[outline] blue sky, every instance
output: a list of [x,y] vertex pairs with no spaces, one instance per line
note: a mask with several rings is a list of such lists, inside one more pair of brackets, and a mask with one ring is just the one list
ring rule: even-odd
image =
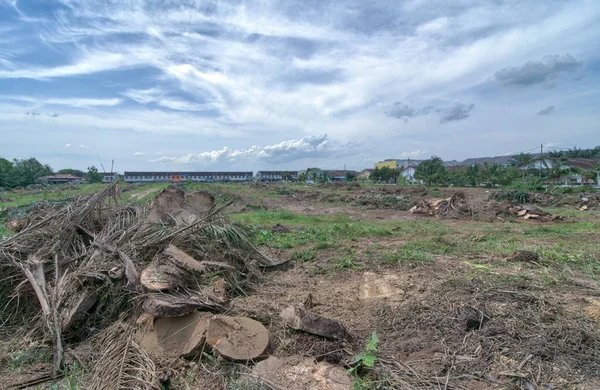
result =
[[596,1],[484,1],[364,0],[308,1],[160,1],[52,0],[40,1],[0,0],[0,156],[7,158],[35,157],[57,169],[71,167],[83,169],[101,160],[106,168],[114,158],[116,170],[300,169],[310,166],[363,169],[384,158],[423,158],[436,154],[447,160],[521,152],[544,144],[548,147],[600,146],[600,4]]

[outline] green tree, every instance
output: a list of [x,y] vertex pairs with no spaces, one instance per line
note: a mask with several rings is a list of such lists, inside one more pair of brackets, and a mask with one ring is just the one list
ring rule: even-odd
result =
[[102,182],[102,174],[98,173],[98,169],[94,166],[93,165],[87,168],[89,169],[85,175],[85,180],[89,183],[98,183]]
[[315,181],[316,181],[320,183],[325,183],[330,181],[331,179],[327,172],[323,171],[320,176],[319,174]]
[[533,165],[534,161],[534,160],[531,154],[527,153],[518,153],[520,154],[513,156],[512,165],[518,168],[522,171],[522,178],[524,182],[525,180],[525,176],[529,168]]
[[0,187],[9,187],[9,182],[11,174],[13,168],[13,164],[8,160],[3,158],[0,158]]
[[480,182],[481,177],[480,174],[480,166],[477,164],[476,164],[469,166],[466,170],[465,175],[467,182],[471,184],[473,186],[477,186]]
[[467,172],[470,167],[460,167],[455,169],[448,172],[448,180],[452,185],[461,187],[471,183],[467,176]]
[[506,167],[496,163],[488,164],[487,161],[484,165],[484,170],[482,176],[490,185],[495,186],[499,184],[505,180],[506,171]]
[[13,168],[10,173],[8,186],[11,187],[27,186],[36,183],[37,179],[44,176],[52,175],[53,172],[50,166],[42,164],[36,158],[31,158],[27,159],[15,159],[13,162]]
[[423,180],[427,185],[436,184],[441,184],[447,180],[447,172],[442,160],[438,157],[432,155],[432,158],[428,160],[423,161],[417,168],[415,172],[415,178],[419,180]]
[[354,173],[352,172],[346,172],[345,177],[345,181],[350,182],[354,182],[356,179],[356,177]]
[[388,183],[394,179],[397,175],[397,172],[393,169],[385,166],[383,167],[374,169],[369,176],[369,180],[376,182],[383,182]]
[[576,172],[577,170],[568,166],[567,163],[568,162],[567,158],[563,156],[562,158],[555,160],[554,159],[550,165],[544,160],[544,165],[546,169],[546,175],[551,181],[555,181],[568,174]]
[[79,177],[84,177],[84,172],[80,170],[74,169],[62,169],[57,172],[59,174],[68,174]]
[[583,184],[587,184],[587,182],[592,181],[597,182],[598,178],[598,172],[592,169],[588,169],[581,172],[580,174],[582,178]]

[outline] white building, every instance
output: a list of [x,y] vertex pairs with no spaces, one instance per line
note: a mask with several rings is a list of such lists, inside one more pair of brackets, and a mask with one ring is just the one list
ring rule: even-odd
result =
[[256,173],[255,180],[258,181],[297,181],[298,177],[298,171],[259,171]]
[[177,183],[186,181],[201,182],[244,182],[251,181],[253,177],[253,172],[126,172],[124,174],[124,180],[126,183],[163,182]]

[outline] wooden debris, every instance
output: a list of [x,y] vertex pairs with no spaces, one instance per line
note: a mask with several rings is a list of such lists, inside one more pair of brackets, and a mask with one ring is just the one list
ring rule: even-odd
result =
[[151,291],[162,291],[176,287],[178,279],[178,271],[174,266],[161,265],[156,262],[152,262],[142,271],[140,280],[143,287]]
[[192,271],[200,272],[204,272],[205,268],[202,264],[186,253],[170,243],[163,252],[167,261],[169,261],[175,265],[184,269]]
[[154,200],[150,208],[145,220],[146,223],[160,223],[168,225],[171,225],[175,223],[174,214],[181,209],[181,205],[184,199],[184,192],[178,189],[169,188],[161,191],[159,193]]
[[344,368],[329,363],[323,362],[317,363],[312,359],[296,355],[285,357],[278,357],[272,356],[267,359],[256,364],[253,373],[256,378],[261,379],[270,384],[274,385],[278,388],[290,390],[303,390],[307,389],[324,390],[351,390],[351,380]]
[[269,334],[267,329],[259,322],[246,317],[215,316],[211,319],[207,330],[206,339],[207,344],[213,347],[214,350],[227,359],[238,361],[246,361],[258,358],[265,353],[269,344]]
[[181,299],[168,295],[162,295],[159,297],[153,297],[146,299],[142,305],[142,309],[147,313],[155,317],[179,317],[188,314],[192,312],[202,305],[192,300],[187,300]]
[[85,291],[80,293],[79,297],[70,305],[68,310],[63,311],[62,324],[63,331],[67,330],[74,326],[77,322],[81,320],[90,309],[95,305],[99,298],[95,291]]
[[[152,326],[145,329],[138,333],[137,338],[139,344],[143,348],[152,356],[189,356],[200,351],[205,341],[205,337],[209,322],[212,316],[210,313],[194,312],[184,316],[172,318],[156,318]],[[148,318],[142,318],[139,322],[147,322]]]
[[286,325],[294,329],[333,339],[350,339],[350,335],[344,326],[338,321],[327,318],[311,312],[303,308],[289,307],[281,312],[280,316]]

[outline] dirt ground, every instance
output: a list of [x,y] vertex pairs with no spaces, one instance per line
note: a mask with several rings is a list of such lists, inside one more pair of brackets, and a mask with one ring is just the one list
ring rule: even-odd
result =
[[[341,245],[355,254],[356,264],[348,269],[333,269],[327,266],[341,251],[341,247],[316,251],[315,259],[305,262],[295,262],[292,268],[267,273],[250,296],[234,299],[231,312],[251,316],[270,326],[270,330],[277,338],[276,355],[281,356],[299,354],[338,364],[349,364],[353,355],[361,351],[370,333],[377,330],[380,340],[377,380],[385,389],[387,385],[397,388],[512,389],[600,389],[600,325],[598,321],[600,285],[597,278],[576,271],[562,272],[559,265],[548,262],[515,264],[494,252],[463,255],[434,254],[433,261],[390,264],[377,261],[377,254],[368,249],[374,247],[376,252],[386,252],[410,243],[411,238],[361,237]],[[264,200],[265,209],[275,212],[282,210],[305,216],[344,215],[355,221],[398,222],[410,223],[425,220],[456,231],[455,236],[468,236],[477,241],[479,230],[493,226],[510,231],[534,225],[543,229],[540,222],[485,220],[451,220],[418,216],[407,211],[379,205],[363,205],[337,200],[333,204],[323,200],[323,194],[300,192]],[[341,321],[353,334],[353,341],[348,345],[290,331],[281,324],[278,314],[288,305],[302,306],[309,299],[313,312]],[[475,211],[485,210],[491,190],[460,188]],[[420,189],[393,189],[382,191],[428,199],[450,197],[457,189],[440,189],[436,195],[426,194]],[[556,242],[543,235],[518,243],[524,247],[551,247]],[[581,215],[562,222],[566,225],[582,222],[598,224],[598,214]],[[372,189],[353,189],[352,197],[375,196]],[[299,248],[274,252],[283,258]],[[486,263],[474,265],[465,259]],[[598,261],[598,251],[590,256]],[[562,209],[568,214],[573,208]]]
[[[226,315],[251,317],[267,327],[271,336],[271,354],[280,357],[299,355],[350,369],[355,363],[354,357],[364,351],[367,340],[375,331],[379,338],[374,368],[364,367],[352,374],[353,389],[456,389],[473,390],[496,389],[600,389],[600,213],[596,210],[578,211],[580,195],[557,196],[535,205],[562,219],[548,221],[527,220],[495,214],[488,199],[494,190],[475,188],[452,188],[430,189],[407,187],[346,186],[314,187],[262,185],[201,188],[216,196],[217,203],[233,199],[229,217],[254,229],[257,247],[284,265],[264,270],[243,294],[232,294]],[[244,388],[236,378],[238,370],[201,359],[197,361],[168,361],[169,388],[200,389],[274,388],[269,386]],[[333,340],[288,328],[279,315],[288,306],[302,307],[343,324],[352,336],[349,340]],[[415,214],[408,211],[416,201],[448,198],[461,191],[472,212],[471,217],[451,218]],[[536,255],[524,261],[510,255],[523,249]],[[137,200],[155,190],[140,193]]]

